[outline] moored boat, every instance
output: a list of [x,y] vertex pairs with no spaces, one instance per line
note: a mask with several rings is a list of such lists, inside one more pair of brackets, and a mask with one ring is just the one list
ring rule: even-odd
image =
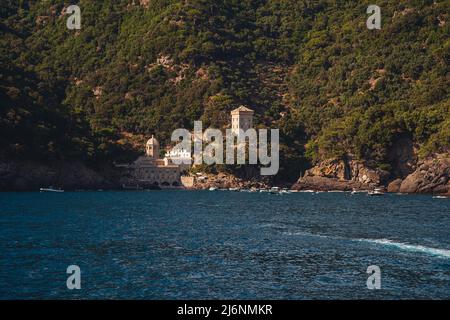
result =
[[54,192],[61,193],[65,191],[59,188],[59,189],[54,188],[51,186],[47,188],[40,188],[40,192]]
[[373,191],[369,191],[368,194],[370,196],[379,196],[384,195],[384,193],[381,189],[377,188],[376,187]]
[[279,187],[272,187],[269,192],[272,194],[276,194],[280,193],[280,191]]

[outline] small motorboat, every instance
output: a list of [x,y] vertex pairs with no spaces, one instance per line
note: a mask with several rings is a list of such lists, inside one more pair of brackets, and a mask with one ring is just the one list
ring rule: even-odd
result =
[[52,192],[61,193],[65,191],[59,188],[59,189],[54,188],[51,186],[47,188],[40,188],[40,192]]
[[231,191],[237,192],[241,189],[237,188],[229,188],[229,191]]
[[376,187],[373,191],[369,191],[368,194],[370,196],[379,196],[384,195],[384,193],[381,189],[377,188]]
[[280,192],[280,188],[278,187],[272,187],[269,192],[272,194],[279,194]]
[[445,196],[433,196],[434,199],[447,199],[447,197]]
[[216,187],[211,187],[210,186],[209,191],[215,191],[219,189]]

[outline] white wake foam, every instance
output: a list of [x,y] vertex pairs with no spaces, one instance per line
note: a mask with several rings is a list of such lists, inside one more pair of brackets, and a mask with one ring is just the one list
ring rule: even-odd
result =
[[444,249],[435,248],[419,245],[415,245],[398,242],[393,241],[388,239],[358,239],[358,241],[361,241],[389,246],[391,246],[403,250],[415,252],[420,252],[443,257],[450,258],[450,250]]
[[446,249],[434,248],[421,245],[416,245],[399,242],[394,241],[389,239],[367,239],[363,238],[359,239],[346,238],[338,236],[330,236],[311,233],[303,232],[283,232],[283,234],[290,236],[302,236],[311,237],[326,238],[332,240],[344,240],[353,241],[364,242],[381,245],[394,247],[398,249],[406,251],[423,253],[441,257],[450,258],[450,250]]

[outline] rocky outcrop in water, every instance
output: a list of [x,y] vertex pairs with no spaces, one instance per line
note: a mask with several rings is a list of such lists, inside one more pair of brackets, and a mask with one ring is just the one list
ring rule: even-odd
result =
[[402,183],[402,179],[398,178],[388,184],[387,191],[391,193],[396,193],[400,192],[400,188]]
[[[450,155],[448,153],[437,155],[415,163],[409,163],[405,170],[400,172],[402,176],[405,175],[404,179],[386,171],[373,168],[363,161],[349,160],[327,160],[320,163],[311,169],[306,171],[304,175],[294,184],[293,189],[304,190],[308,189],[325,191],[334,190],[339,190],[348,191],[353,189],[362,190],[369,190],[374,188],[387,186],[387,192],[445,194],[450,195]],[[417,168],[409,174],[406,174],[407,170],[411,170],[411,168]],[[392,171],[398,174],[399,171]]]
[[450,156],[447,154],[440,154],[422,161],[417,164],[417,169],[403,180],[400,186],[399,191],[403,193],[425,193],[446,194],[450,195],[450,184],[449,180],[450,174]]
[[324,191],[337,190],[347,191],[353,189],[364,190],[369,190],[379,186],[385,183],[389,177],[389,173],[383,170],[371,168],[366,162],[357,160],[346,160],[330,159],[321,162],[311,169],[306,171],[304,175],[293,185],[292,189],[303,190],[311,189]]
[[269,184],[263,181],[255,179],[245,180],[247,179],[242,179],[233,175],[225,173],[219,173],[217,174],[200,174],[195,176],[194,181],[195,181],[192,189],[204,190],[213,187],[221,189],[236,188],[242,189],[259,188],[268,188]]

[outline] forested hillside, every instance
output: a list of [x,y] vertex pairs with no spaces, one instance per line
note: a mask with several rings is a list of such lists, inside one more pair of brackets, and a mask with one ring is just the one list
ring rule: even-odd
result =
[[[373,161],[378,166],[389,169],[389,153],[399,137],[410,140],[421,157],[448,149],[450,145],[450,121],[449,76],[450,44],[448,14],[450,7],[449,1],[425,0],[376,1],[382,12],[382,30],[367,30],[366,25],[368,1],[308,0],[235,0],[213,1],[200,0],[3,1],[0,10],[0,134],[1,156],[11,159],[81,159],[89,162],[112,161],[128,157],[138,138],[154,134],[164,142],[168,142],[173,129],[181,127],[192,128],[194,120],[202,119],[205,125],[223,127],[229,124],[228,112],[243,103],[256,111],[256,125],[281,129],[281,176],[296,178],[300,170],[317,160],[349,156]],[[82,30],[67,30],[65,8],[70,4],[78,4],[82,11]]]

